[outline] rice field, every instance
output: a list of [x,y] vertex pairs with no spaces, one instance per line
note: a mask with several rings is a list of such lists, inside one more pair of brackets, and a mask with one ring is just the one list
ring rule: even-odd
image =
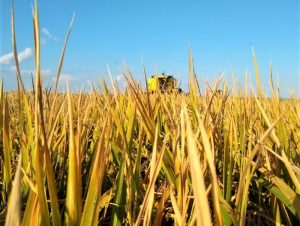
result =
[[[194,69],[192,54],[189,59],[189,94],[159,93],[149,94],[136,82],[132,73],[125,71],[123,75],[127,82],[127,88],[122,91],[113,79],[92,86],[94,91],[77,93],[56,91],[65,51],[72,27],[71,23],[58,67],[57,80],[51,87],[43,86],[40,70],[40,47],[38,5],[33,12],[36,72],[31,91],[25,89],[16,57],[18,89],[14,92],[4,92],[5,83],[1,82],[0,99],[0,142],[2,150],[0,156],[0,224],[13,225],[206,225],[299,225],[300,213],[300,103],[298,98],[281,99],[279,87],[273,84],[272,72],[270,72],[271,97],[265,94],[260,82],[260,76],[254,51],[253,56],[257,88],[253,89],[246,78],[243,86],[229,88],[227,83],[219,78],[212,86],[206,85],[202,91]],[[17,45],[14,33],[14,18],[12,13],[12,39],[15,56],[17,52]]]

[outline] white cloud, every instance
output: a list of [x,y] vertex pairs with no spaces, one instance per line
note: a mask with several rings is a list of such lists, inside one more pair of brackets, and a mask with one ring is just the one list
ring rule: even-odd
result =
[[115,79],[118,83],[119,82],[123,79],[124,76],[121,74],[120,74],[116,76]]
[[0,57],[0,64],[8,64],[13,60],[14,56],[12,52],[7,54],[6,54]]
[[[23,51],[18,53],[18,57],[19,63],[28,59],[32,56],[32,50],[31,48],[27,48]],[[0,57],[0,64],[8,64],[12,63],[14,59],[14,55],[12,51],[11,53],[6,54]]]
[[23,60],[24,61],[28,59],[32,56],[32,49],[30,48],[26,48],[26,49],[18,54],[18,59],[20,64]]
[[58,39],[56,36],[52,35],[48,29],[44,27],[42,29],[42,33],[44,34],[49,38],[55,41],[59,40]]
[[[59,81],[62,81],[67,82],[65,81],[70,81],[74,80],[74,78],[71,74],[67,73],[61,73],[59,79]],[[53,77],[54,82],[56,79],[56,77]]]
[[40,43],[42,45],[46,45],[47,44],[47,40],[43,38],[41,38]]
[[41,72],[42,75],[45,76],[50,76],[51,74],[51,70],[47,68],[46,69],[42,69]]
[[[21,74],[24,75],[35,75],[35,70],[23,69],[22,71],[21,69]],[[45,69],[41,69],[40,71],[42,76],[50,76],[51,74],[51,70],[47,68]],[[16,66],[12,66],[11,68],[10,66],[10,71],[15,72],[16,70]]]

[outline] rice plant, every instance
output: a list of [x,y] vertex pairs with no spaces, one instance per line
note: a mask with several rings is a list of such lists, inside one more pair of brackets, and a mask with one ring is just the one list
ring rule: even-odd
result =
[[256,91],[249,87],[246,79],[245,87],[232,87],[231,92],[227,83],[218,79],[213,86],[206,84],[204,90],[200,90],[191,52],[189,59],[189,94],[164,93],[158,92],[151,94],[143,91],[130,71],[124,71],[123,75],[127,82],[127,89],[120,90],[117,83],[111,80],[111,88],[105,80],[101,85],[94,84],[90,93],[72,93],[68,87],[66,94],[57,89],[65,51],[72,28],[72,20],[58,66],[57,78],[53,90],[45,88],[40,71],[40,36],[38,7],[36,2],[33,15],[36,75],[31,92],[25,89],[18,63],[13,8],[12,13],[12,41],[16,65],[18,90],[14,92],[4,92],[2,81],[0,93],[0,143],[2,148],[0,163],[0,218],[1,224],[12,225],[201,225],[299,225],[300,213],[300,102],[298,98],[280,99],[280,88],[274,86],[271,71],[270,76],[271,97],[267,97],[261,86],[259,70],[254,51],[253,56],[256,78]]

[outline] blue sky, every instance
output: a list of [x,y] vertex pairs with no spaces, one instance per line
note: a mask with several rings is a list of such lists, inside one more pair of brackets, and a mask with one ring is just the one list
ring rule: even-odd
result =
[[[75,21],[69,44],[66,52],[62,75],[62,87],[68,78],[74,86],[81,87],[88,80],[95,81],[107,76],[107,63],[110,67],[114,78],[120,78],[121,71],[125,69],[127,63],[138,80],[143,78],[142,69],[142,58],[149,76],[157,71],[169,73],[180,79],[183,88],[185,89],[188,79],[188,53],[190,45],[193,51],[195,68],[201,82],[205,80],[212,81],[222,73],[231,83],[232,73],[237,80],[243,82],[245,70],[249,71],[251,79],[254,83],[253,65],[251,51],[251,42],[254,45],[261,73],[263,85],[268,91],[269,67],[270,61],[272,61],[275,79],[278,75],[284,97],[289,95],[289,89],[299,90],[299,54],[300,50],[299,23],[300,13],[298,0],[278,1],[280,0],[224,1],[129,1],[88,0],[84,1],[74,0],[39,0],[42,47],[42,69],[46,78],[50,82],[55,75],[63,43],[74,11],[76,12]],[[16,28],[17,40],[24,80],[29,81],[29,75],[34,69],[33,60],[33,36],[31,10],[33,1],[25,0],[17,0],[15,4]],[[0,66],[6,89],[15,89],[16,85],[12,62],[9,54],[12,50],[10,28],[10,0],[1,0],[0,5],[0,39]]]

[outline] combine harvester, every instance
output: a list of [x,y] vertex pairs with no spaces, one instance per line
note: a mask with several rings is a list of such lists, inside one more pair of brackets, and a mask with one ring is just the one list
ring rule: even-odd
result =
[[182,89],[178,87],[178,80],[171,75],[166,75],[163,73],[160,75],[155,75],[148,79],[148,91],[152,93],[160,91],[161,92],[182,93]]

